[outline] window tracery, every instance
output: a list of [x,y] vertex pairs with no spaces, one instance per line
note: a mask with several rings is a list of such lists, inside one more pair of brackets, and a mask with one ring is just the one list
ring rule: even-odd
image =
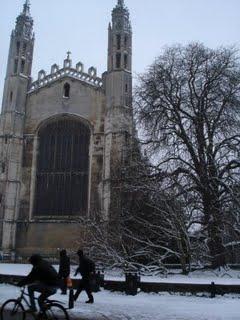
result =
[[88,202],[88,188],[89,166],[89,155],[90,133],[89,127],[80,121],[68,119],[62,119],[49,124],[40,131],[39,136],[39,148],[37,164],[36,189],[35,200],[35,206],[34,215],[38,217],[57,217],[83,215],[87,214]]

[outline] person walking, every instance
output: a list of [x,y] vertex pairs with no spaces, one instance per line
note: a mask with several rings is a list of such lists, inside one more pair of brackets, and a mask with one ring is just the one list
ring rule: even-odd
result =
[[92,278],[95,274],[95,263],[91,260],[84,256],[83,251],[78,249],[77,254],[79,258],[79,267],[76,269],[75,276],[79,273],[81,274],[82,278],[79,282],[79,284],[76,292],[74,295],[74,301],[76,301],[83,290],[85,290],[89,299],[85,302],[88,303],[94,303],[94,299],[92,294],[91,285],[91,280]]
[[24,279],[20,281],[17,285],[21,287],[27,285],[28,285],[28,289],[30,304],[31,306],[29,310],[31,312],[36,312],[37,310],[35,303],[34,293],[35,291],[41,293],[38,299],[38,303],[41,311],[43,310],[44,302],[48,297],[55,294],[60,287],[60,283],[57,272],[49,262],[45,260],[38,254],[35,254],[30,257],[29,261],[33,266],[31,271]]
[[59,278],[61,281],[61,288],[62,292],[61,293],[62,295],[66,295],[67,293],[67,284],[68,278],[70,274],[70,260],[68,256],[67,255],[67,251],[64,249],[60,251],[60,255],[59,270],[58,272]]

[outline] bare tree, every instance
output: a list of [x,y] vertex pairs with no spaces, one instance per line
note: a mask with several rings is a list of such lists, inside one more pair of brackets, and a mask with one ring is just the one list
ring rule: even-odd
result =
[[186,46],[175,46],[167,49],[140,78],[140,83],[136,91],[136,113],[145,149],[151,157],[151,161],[155,171],[164,172],[163,182],[165,189],[176,191],[177,198],[181,201],[186,203],[186,207],[191,213],[191,221],[193,230],[200,230],[206,241],[213,267],[224,264],[224,257],[225,249],[223,243],[224,222],[225,210],[231,200],[231,188],[239,179],[239,175],[240,109],[240,74],[239,61],[235,50],[223,48],[212,50],[197,43]]
[[176,197],[176,190],[168,190],[164,188],[163,181],[165,174],[155,170],[147,160],[141,157],[133,157],[129,166],[124,168],[124,173],[123,177],[124,185],[124,192],[128,195],[128,200],[123,203],[123,238],[126,243],[131,243],[130,251],[132,252],[131,257],[135,252],[135,258],[147,267],[152,266],[163,268],[166,263],[181,263],[182,269],[185,273],[190,269],[186,267],[191,263],[192,246],[190,239],[191,220],[181,202]]
[[191,244],[191,217],[188,211],[176,197],[176,190],[164,190],[162,182],[165,175],[154,170],[151,165],[141,154],[139,144],[134,142],[129,151],[129,160],[131,154],[131,161],[115,163],[115,170],[112,176],[112,181],[113,193],[116,197],[116,201],[113,201],[111,208],[115,213],[108,221],[102,221],[93,219],[83,222],[86,226],[88,231],[82,239],[82,245],[94,260],[105,266],[112,267],[121,267],[126,264],[130,267],[143,271],[167,272],[165,265],[167,263],[181,263],[183,272],[186,273],[190,270],[191,257],[195,247]]

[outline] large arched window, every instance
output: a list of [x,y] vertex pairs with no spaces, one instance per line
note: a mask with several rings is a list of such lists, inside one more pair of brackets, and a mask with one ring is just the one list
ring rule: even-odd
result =
[[90,131],[89,127],[80,121],[68,119],[62,119],[51,123],[39,130],[39,143],[37,163],[37,171],[34,215],[40,217],[56,217],[84,215],[87,213],[88,201],[89,158]]

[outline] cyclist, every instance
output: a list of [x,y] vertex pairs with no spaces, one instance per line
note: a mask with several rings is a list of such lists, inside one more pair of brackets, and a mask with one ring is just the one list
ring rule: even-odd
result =
[[57,289],[60,288],[60,283],[59,279],[58,274],[48,261],[44,260],[40,255],[35,254],[30,257],[29,261],[33,266],[31,272],[22,280],[18,284],[19,287],[23,286],[28,285],[28,290],[31,308],[27,311],[36,312],[37,310],[34,297],[34,291],[42,293],[38,298],[38,303],[41,311],[43,310],[44,302],[48,297],[56,293]]

